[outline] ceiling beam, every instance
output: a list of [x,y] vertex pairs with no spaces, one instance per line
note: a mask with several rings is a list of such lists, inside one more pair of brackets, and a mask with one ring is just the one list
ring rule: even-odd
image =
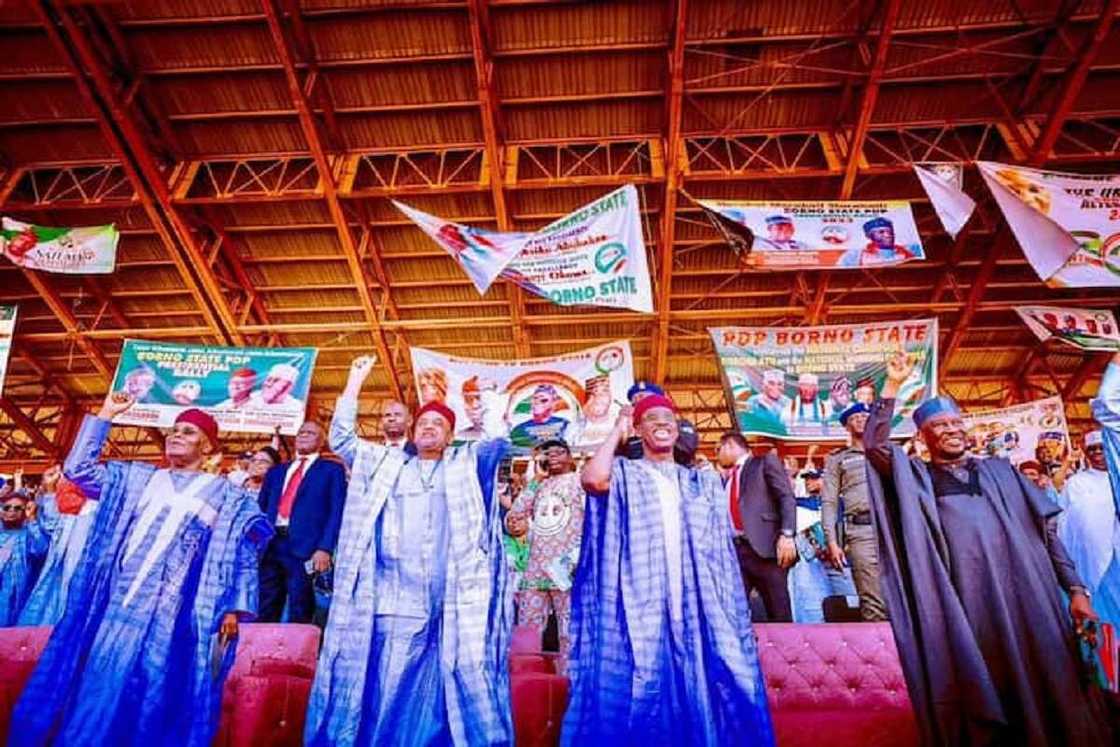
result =
[[43,432],[37,424],[7,397],[0,397],[0,409],[11,421],[17,428],[26,434],[37,448],[53,458],[57,458],[60,451],[59,446]]
[[[1076,99],[1080,94],[1091,68],[1112,25],[1113,19],[1120,7],[1120,0],[1109,0],[1100,15],[1092,33],[1078,58],[1066,75],[1042,132],[1037,139],[1027,160],[1028,165],[1037,167],[1045,164]],[[972,318],[979,306],[999,258],[1013,242],[1009,229],[1005,224],[988,252],[984,257],[971,284],[968,301],[957,320],[953,332],[940,353],[940,370],[944,371],[950,359],[962,341]]]
[[352,278],[381,363],[387,371],[391,390],[396,399],[403,400],[404,392],[398,372],[394,365],[390,347],[370,290],[370,285],[366,277],[348,221],[339,198],[335,177],[319,134],[313,113],[300,81],[291,47],[283,28],[280,12],[274,0],[261,0],[274,45],[283,67],[290,94],[298,112],[301,128],[318,170],[321,188]]
[[[472,51],[488,168],[489,184],[499,231],[508,232],[514,230],[507,206],[504,187],[505,167],[500,108],[496,91],[494,87],[493,62],[490,51],[492,39],[486,0],[468,0],[468,10]],[[523,322],[526,313],[524,291],[513,282],[505,279],[511,314],[512,334],[517,355],[522,358],[530,356],[531,352],[528,330]]]
[[[840,200],[851,200],[866,140],[869,131],[885,69],[891,40],[901,5],[901,0],[885,0],[874,53],[857,115],[855,128],[848,144],[848,154],[839,195]],[[816,290],[806,316],[806,322],[810,325],[820,324],[827,315],[826,303],[831,276],[829,269],[819,272]]]
[[73,9],[48,0],[41,0],[33,5],[48,36],[68,66],[74,81],[98,120],[99,127],[108,144],[119,158],[143,205],[150,222],[162,239],[183,280],[215,336],[227,343],[243,344],[234,319],[217,280],[198,247],[194,236],[173,207],[166,179],[141,131],[119,96],[118,87],[113,85],[109,71],[84,31],[70,14]]
[[672,19],[672,45],[669,56],[667,74],[665,143],[664,147],[666,186],[661,211],[658,241],[656,250],[658,281],[655,307],[657,318],[653,339],[654,352],[652,364],[652,377],[656,383],[664,384],[667,368],[673,261],[673,251],[679,187],[681,180],[681,159],[684,86],[684,58],[687,29],[688,0],[676,0],[675,13]]

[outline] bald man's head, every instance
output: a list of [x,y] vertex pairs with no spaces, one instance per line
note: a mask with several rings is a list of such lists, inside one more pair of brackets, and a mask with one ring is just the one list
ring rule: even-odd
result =
[[390,400],[382,407],[381,412],[380,426],[383,437],[387,440],[395,441],[407,436],[412,422],[412,417],[407,407],[401,402],[394,400]]

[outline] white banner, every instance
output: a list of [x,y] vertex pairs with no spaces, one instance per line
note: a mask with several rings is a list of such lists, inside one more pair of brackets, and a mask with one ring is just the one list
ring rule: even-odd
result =
[[14,334],[17,312],[17,306],[0,306],[0,392],[2,392]]
[[119,232],[113,224],[85,227],[48,227],[24,223],[4,216],[0,222],[0,248],[5,256],[15,264],[27,269],[66,274],[108,274],[114,271]]
[[1079,349],[1093,351],[1120,351],[1120,331],[1117,327],[1117,321],[1112,311],[1103,309],[1081,309],[1047,306],[1025,306],[1016,308],[1016,312],[1040,340],[1045,341],[1053,337]]
[[980,457],[1004,457],[1017,464],[1023,461],[1036,459],[1036,451],[1040,440],[1050,440],[1058,442],[1069,452],[1069,438],[1063,404],[1059,395],[1005,408],[965,414],[963,418],[968,438],[969,451]]
[[393,203],[461,265],[481,293],[485,293],[495,278],[504,277],[533,293],[563,306],[582,305],[623,308],[646,313],[653,311],[651,286],[642,229],[638,194],[634,185],[627,185],[565,216],[533,233],[500,233],[449,222],[397,202]]
[[750,250],[745,259],[748,265],[770,269],[853,268],[883,266],[924,259],[925,255],[909,201],[779,202],[716,200],[695,200],[717,221],[717,226],[735,250],[749,242]]
[[508,434],[515,447],[524,450],[549,437],[562,437],[574,448],[590,450],[610,433],[629,388],[633,383],[633,359],[629,342],[623,340],[555,357],[508,361],[485,360],[452,356],[423,348],[411,347],[411,360],[421,404],[439,399],[456,413],[456,441],[463,442]]
[[963,191],[963,164],[955,162],[927,162],[914,164],[914,171],[927,195],[945,231],[954,239],[970,218],[976,206],[975,201]]
[[993,162],[979,162],[978,167],[1028,260],[1040,277],[1053,287],[1120,287],[1120,175],[1085,175],[1041,170]]

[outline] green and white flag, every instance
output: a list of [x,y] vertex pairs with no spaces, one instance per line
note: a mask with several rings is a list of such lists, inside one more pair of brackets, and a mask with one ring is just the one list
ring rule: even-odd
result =
[[17,265],[29,269],[66,274],[108,274],[114,271],[119,233],[114,224],[86,227],[47,227],[24,223],[4,216],[0,228],[0,247],[7,258]]

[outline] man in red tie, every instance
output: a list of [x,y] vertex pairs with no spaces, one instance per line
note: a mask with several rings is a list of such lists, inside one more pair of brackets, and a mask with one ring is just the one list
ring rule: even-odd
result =
[[287,603],[289,622],[311,622],[315,607],[312,574],[329,571],[338,537],[346,491],[346,476],[344,467],[336,461],[321,457],[325,436],[323,428],[313,420],[302,424],[295,437],[295,460],[275,465],[266,475],[259,495],[260,507],[274,524],[276,532],[261,561],[260,576],[260,621],[280,622]]
[[734,542],[744,583],[748,597],[752,589],[757,590],[764,604],[768,622],[792,622],[792,613],[787,581],[788,570],[796,561],[797,554],[793,540],[796,527],[796,502],[790,482],[781,463],[773,449],[763,457],[754,458],[743,435],[733,431],[722,435],[718,455],[720,465],[730,473],[727,482],[728,506],[735,534]]

